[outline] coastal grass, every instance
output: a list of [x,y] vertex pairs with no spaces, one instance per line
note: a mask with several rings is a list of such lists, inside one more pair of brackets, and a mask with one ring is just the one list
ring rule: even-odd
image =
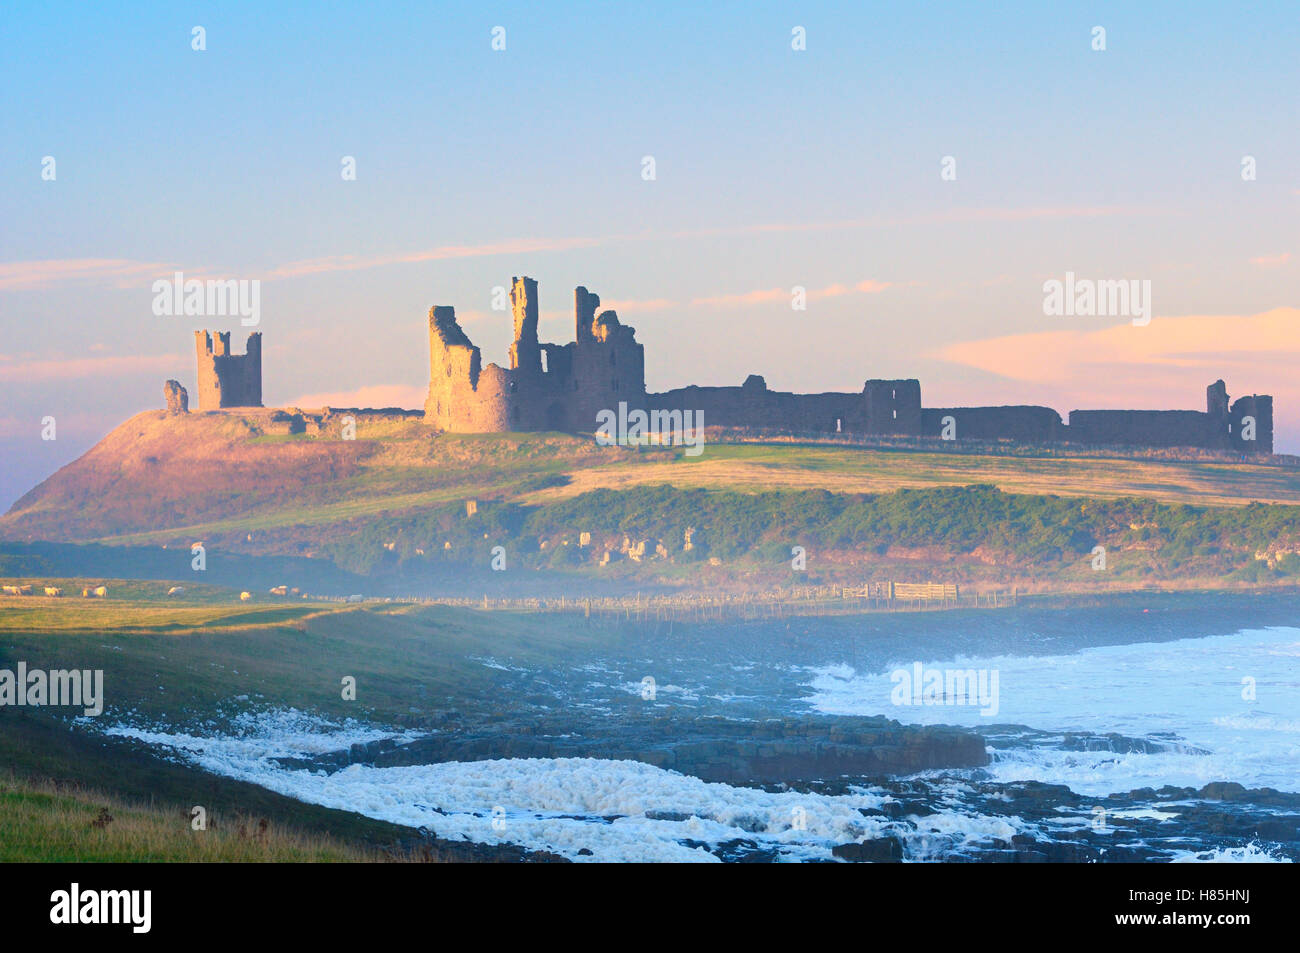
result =
[[[264,860],[268,861],[439,860],[512,860],[518,855],[478,845],[431,840],[419,831],[345,811],[302,802],[247,782],[211,774],[140,742],[98,731],[121,717],[140,725],[230,727],[232,717],[258,718],[262,712],[293,710],[339,723],[351,719],[391,726],[454,709],[476,722],[497,718],[534,699],[530,693],[502,689],[503,671],[490,665],[494,653],[520,664],[553,662],[559,653],[589,651],[617,640],[611,628],[512,612],[474,612],[443,606],[323,604],[290,621],[276,619],[271,606],[258,624],[238,615],[211,615],[192,625],[194,613],[211,613],[202,591],[193,598],[164,606],[147,597],[103,602],[107,609],[138,617],[161,611],[153,631],[81,631],[80,607],[54,599],[39,623],[0,628],[0,669],[102,669],[105,713],[85,719],[79,709],[0,706],[0,858],[4,860]],[[211,822],[206,834],[189,830],[189,812],[193,805],[204,805]],[[345,700],[339,688],[345,675],[356,679],[356,701]],[[151,804],[139,803],[140,791],[150,792]],[[103,810],[113,821],[94,826]]]
[[569,485],[533,494],[536,502],[560,499],[597,488],[624,488],[655,482],[759,492],[764,490],[821,488],[834,492],[885,492],[902,488],[991,484],[1008,493],[1042,494],[1110,498],[1137,496],[1161,502],[1235,506],[1253,502],[1300,503],[1300,470],[1263,464],[1061,455],[1026,457],[971,453],[940,453],[911,449],[874,449],[778,443],[748,443],[740,444],[707,444],[703,453],[693,458],[678,450],[646,450],[637,464],[622,462],[572,473]]
[[191,808],[130,800],[91,789],[9,776],[0,780],[0,862],[373,862],[397,859],[404,856],[343,841],[328,834],[303,831],[249,815],[207,815],[203,830],[193,830]]
[[[436,605],[327,603],[218,613],[206,605],[106,602],[99,606],[105,624],[87,629],[80,606],[57,602],[9,622],[10,612],[0,612],[0,667],[12,668],[21,660],[31,669],[103,669],[105,705],[146,718],[208,717],[233,698],[252,699],[263,706],[310,711],[336,718],[362,717],[389,723],[402,717],[444,707],[450,698],[494,712],[509,704],[496,695],[495,678],[483,658],[499,653],[524,662],[544,662],[571,650],[593,650],[617,640],[617,632],[590,625],[574,626],[566,616],[476,611]],[[340,688],[344,676],[357,679],[357,701],[343,700]],[[114,613],[135,623],[110,629]],[[6,724],[17,709],[0,709],[0,725]]]
[[[30,596],[0,595],[0,632],[86,633],[194,631],[216,623],[228,627],[250,628],[296,622],[320,610],[320,605],[260,594],[254,600],[241,601],[239,591],[211,585],[188,584],[182,593],[168,597],[167,592],[173,584],[141,580],[40,577],[0,579],[5,584],[31,584],[34,591]],[[82,598],[82,588],[106,587],[106,597]],[[63,596],[53,597],[41,594],[45,586],[63,588]]]

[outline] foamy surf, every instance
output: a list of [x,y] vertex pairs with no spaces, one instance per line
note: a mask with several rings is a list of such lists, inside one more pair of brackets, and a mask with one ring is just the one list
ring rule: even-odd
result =
[[717,862],[720,858],[709,849],[739,840],[749,841],[780,859],[795,861],[830,860],[835,846],[894,835],[906,843],[908,859],[935,859],[964,848],[1014,836],[1021,828],[1006,819],[949,811],[927,816],[924,826],[862,813],[878,810],[893,798],[865,787],[840,795],[765,790],[708,782],[639,762],[581,758],[495,760],[392,767],[355,764],[333,772],[287,767],[278,760],[332,751],[394,735],[352,723],[336,723],[293,711],[241,716],[234,731],[205,734],[117,724],[104,733],[152,744],[191,764],[220,775],[253,783],[296,799],[428,831],[440,838],[516,845],[581,861]]
[[988,731],[993,724],[1026,726],[1062,737],[1069,733],[1147,739],[1155,752],[1069,751],[1045,743],[995,750],[990,775],[1000,781],[1035,780],[1066,785],[1083,794],[1101,795],[1164,785],[1198,786],[1215,781],[1236,781],[1249,788],[1268,787],[1290,792],[1300,791],[1300,628],[1279,627],[1241,631],[1232,635],[1174,641],[1101,646],[1066,655],[959,657],[924,662],[926,669],[996,670],[1000,675],[997,718],[986,718],[977,706],[957,704],[899,705],[891,703],[892,672],[914,664],[910,659],[877,671],[860,673],[844,664],[810,670],[805,704],[828,715],[884,714],[905,723],[958,725]]

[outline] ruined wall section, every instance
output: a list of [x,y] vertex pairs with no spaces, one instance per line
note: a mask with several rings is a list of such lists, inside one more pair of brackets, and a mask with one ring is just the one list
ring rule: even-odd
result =
[[998,440],[1003,439],[1027,443],[1045,443],[1058,442],[1064,439],[1065,428],[1059,414],[1051,408],[1031,405],[927,408],[922,412],[921,436],[939,438],[943,437],[946,417],[952,417],[955,423],[955,439]]
[[[1231,449],[1244,453],[1273,454],[1273,398],[1267,395],[1251,395],[1239,398],[1233,403],[1229,412],[1229,422],[1228,443]],[[1249,433],[1243,426],[1243,422],[1246,417],[1254,418],[1254,440],[1249,439]]]
[[261,332],[253,332],[248,336],[245,355],[234,355],[230,347],[230,332],[218,332],[214,335],[204,330],[195,331],[197,368],[197,408],[204,411],[230,407],[262,407],[262,393]]
[[474,346],[458,324],[453,306],[434,306],[429,313],[430,381],[425,407],[425,420],[441,429],[458,432],[497,432],[510,430],[510,374],[496,365],[482,367],[479,347]]
[[584,433],[594,432],[598,413],[603,410],[617,411],[620,402],[626,402],[629,408],[646,408],[644,346],[636,341],[634,328],[622,324],[613,310],[599,311],[600,297],[580,285],[574,293],[575,325],[575,342],[570,346],[572,355],[565,384],[572,431]]
[[920,435],[924,430],[920,383],[915,379],[896,380],[869,380],[865,382],[863,392],[865,420],[861,432],[869,434]]
[[802,394],[769,390],[763,377],[751,374],[741,387],[709,387],[689,386],[646,397],[650,409],[703,411],[705,425],[814,433],[832,433],[917,435],[921,429],[921,410],[920,384],[917,380],[867,381],[861,394],[838,392]]
[[1205,412],[1182,410],[1076,410],[1069,413],[1068,439],[1072,442],[1086,444],[1161,447],[1193,447],[1209,449],[1227,449],[1227,433],[1211,415]]
[[620,399],[633,408],[644,406],[644,353],[632,328],[622,325],[613,310],[596,314],[600,298],[580,287],[575,294],[576,341],[562,345],[539,342],[537,282],[525,276],[512,278],[511,299],[515,336],[509,352],[509,368],[482,364],[480,352],[458,326],[451,307],[436,307],[430,311],[430,386],[425,408],[426,420],[443,430],[463,432],[537,431],[594,432],[599,410],[617,409]]

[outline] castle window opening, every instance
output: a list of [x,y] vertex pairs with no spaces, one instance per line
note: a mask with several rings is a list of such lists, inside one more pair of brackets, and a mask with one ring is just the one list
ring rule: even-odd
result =
[[543,350],[540,353],[541,369],[543,373],[548,373],[548,355],[547,351]]
[[835,432],[842,432],[842,419],[837,417],[835,421]]

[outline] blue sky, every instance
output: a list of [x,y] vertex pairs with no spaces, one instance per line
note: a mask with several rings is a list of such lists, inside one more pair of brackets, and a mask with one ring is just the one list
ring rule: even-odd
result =
[[[617,308],[647,347],[648,386],[738,382],[755,371],[779,389],[858,389],[867,377],[920,377],[925,404],[1047,403],[1063,413],[1078,407],[1202,407],[1205,384],[1222,375],[1231,393],[1276,394],[1280,450],[1300,452],[1300,387],[1292,379],[1300,348],[1300,76],[1300,16],[1293,3],[1216,10],[1200,4],[708,4],[377,5],[136,4],[122,10],[18,2],[0,12],[0,313],[5,334],[0,350],[0,507],[80,453],[129,414],[159,406],[165,377],[193,386],[192,328],[238,328],[237,321],[154,316],[151,281],[174,270],[261,280],[267,403],[349,395],[417,405],[428,375],[424,319],[430,304],[452,304],[487,360],[504,362],[510,321],[488,307],[493,289],[524,273],[539,279],[545,336],[570,340],[572,287],[584,283]],[[1155,320],[1143,329],[1115,319],[1045,317],[1042,283],[1065,275],[1152,280]],[[791,311],[788,290],[809,288],[808,311]],[[43,415],[60,421],[57,441],[39,440]],[[942,157],[956,158],[957,180],[940,179]],[[41,180],[42,157],[56,157],[57,179]],[[342,156],[356,157],[356,181],[341,178]],[[793,27],[806,28],[807,50],[791,50]],[[1257,179],[1242,181],[1242,157],[1255,157]],[[191,49],[193,26],[206,29],[206,51]],[[491,49],[492,27],[505,27],[506,50]],[[656,180],[641,178],[644,155],[655,157]],[[1096,25],[1106,28],[1106,51],[1091,49]]]

